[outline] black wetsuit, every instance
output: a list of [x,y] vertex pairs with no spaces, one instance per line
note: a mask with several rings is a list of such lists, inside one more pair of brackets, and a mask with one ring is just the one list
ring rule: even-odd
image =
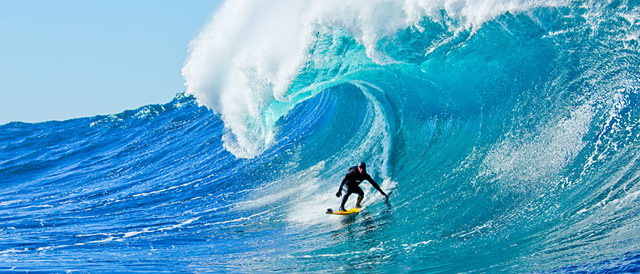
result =
[[343,186],[347,185],[346,186],[346,192],[344,195],[340,208],[343,209],[349,197],[353,193],[355,193],[362,197],[364,196],[364,191],[358,186],[362,181],[366,180],[370,182],[374,188],[384,195],[387,196],[380,188],[378,184],[366,173],[360,173],[356,165],[350,168],[348,172],[342,181],[339,189],[338,194],[342,193]]

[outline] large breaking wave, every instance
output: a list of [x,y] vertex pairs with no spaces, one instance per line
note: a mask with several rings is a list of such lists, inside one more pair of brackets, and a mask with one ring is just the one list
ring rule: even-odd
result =
[[[0,173],[3,225],[0,229],[2,266],[19,270],[82,269],[86,270],[230,272],[278,271],[289,272],[514,272],[631,271],[638,268],[639,233],[638,226],[640,134],[639,60],[640,8],[632,1],[380,1],[227,1],[191,45],[183,71],[188,91],[166,105],[148,107],[115,115],[36,124],[11,123],[0,127]],[[347,219],[322,214],[340,202],[333,196],[348,167],[360,161],[367,161],[371,174],[392,197],[387,203],[367,187],[363,213]]]

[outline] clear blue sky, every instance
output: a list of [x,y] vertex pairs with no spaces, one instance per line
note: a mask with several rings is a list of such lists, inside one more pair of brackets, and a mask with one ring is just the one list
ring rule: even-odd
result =
[[185,91],[181,68],[187,57],[188,43],[194,38],[210,19],[222,0],[38,0],[1,0],[0,8],[0,125],[13,121],[36,122],[94,116],[100,114],[113,114],[150,104],[167,103],[178,93]]

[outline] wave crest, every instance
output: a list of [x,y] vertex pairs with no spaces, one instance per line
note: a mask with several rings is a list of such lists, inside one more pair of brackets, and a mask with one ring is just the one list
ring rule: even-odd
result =
[[[224,146],[239,157],[252,157],[258,155],[273,143],[275,134],[274,127],[276,121],[285,114],[296,104],[318,93],[328,86],[343,82],[342,76],[359,70],[372,68],[366,65],[382,65],[396,62],[380,49],[380,42],[383,38],[392,37],[400,30],[410,28],[425,31],[421,23],[426,17],[455,29],[473,28],[506,12],[515,12],[542,5],[557,5],[563,1],[500,1],[492,0],[473,2],[455,0],[443,1],[391,1],[387,0],[367,1],[272,1],[268,3],[254,0],[227,1],[190,46],[190,55],[183,68],[183,74],[188,93],[196,96],[199,103],[208,107],[221,115],[228,131]],[[323,48],[332,50],[330,55]]]

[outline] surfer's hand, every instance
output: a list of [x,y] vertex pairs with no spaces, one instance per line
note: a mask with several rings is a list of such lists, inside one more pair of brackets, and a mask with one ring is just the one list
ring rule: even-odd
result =
[[340,191],[336,193],[336,197],[338,197],[338,198],[342,196],[342,192]]
[[386,198],[384,199],[387,200],[389,199],[388,195],[383,193],[382,195]]

